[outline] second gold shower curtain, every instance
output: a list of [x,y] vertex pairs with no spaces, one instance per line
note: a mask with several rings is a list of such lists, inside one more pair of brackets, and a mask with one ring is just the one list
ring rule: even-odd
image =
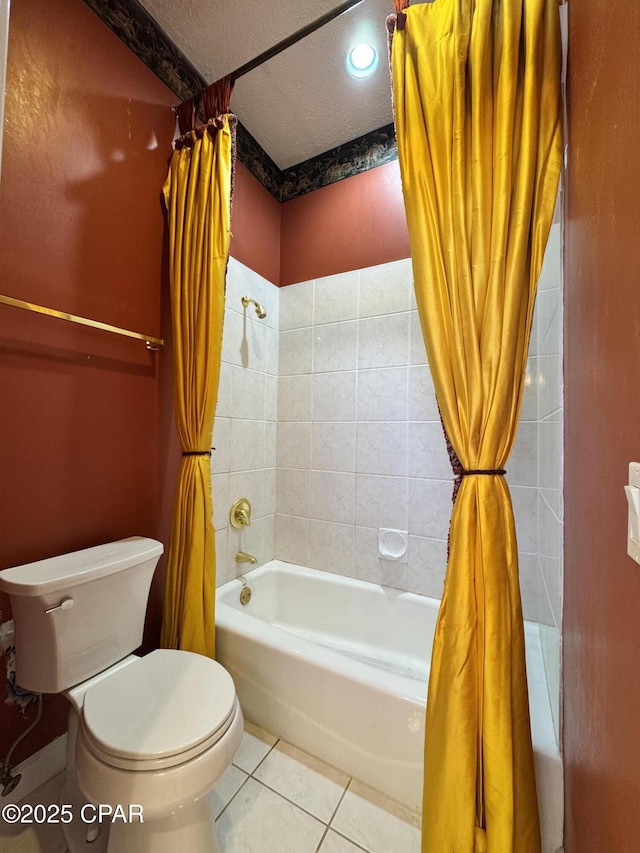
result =
[[392,48],[393,85],[399,155],[411,245],[417,303],[444,427],[465,472],[451,520],[449,561],[433,652],[427,711],[422,853],[540,853],[540,838],[528,706],[516,539],[509,489],[502,473],[515,439],[522,395],[536,287],[554,209],[561,162],[560,50],[557,0],[437,0],[403,9],[400,1]]

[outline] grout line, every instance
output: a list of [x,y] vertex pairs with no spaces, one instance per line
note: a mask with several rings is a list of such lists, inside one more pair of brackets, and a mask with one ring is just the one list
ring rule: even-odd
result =
[[321,849],[329,830],[329,826],[325,824],[325,828],[319,842],[318,843],[315,849],[315,853],[319,853]]
[[[253,771],[249,772],[232,761],[231,765],[245,774],[246,777],[240,786],[225,805],[217,816],[216,821],[219,819],[226,810],[232,801],[233,801],[249,779],[253,778],[253,774],[264,761],[270,753],[280,741],[279,737],[265,754],[255,767]],[[259,780],[254,779],[254,781],[259,782]]]
[[[551,595],[550,595],[544,570],[540,564],[540,560],[538,556],[538,570],[540,574],[547,605],[554,625],[550,626],[556,630],[560,630],[557,624],[555,609],[551,601]],[[548,678],[547,681],[547,692],[551,703],[551,695],[550,697]],[[537,624],[543,624],[542,622]],[[543,659],[544,661],[544,654]],[[545,673],[546,675],[546,668]]]
[[[545,491],[551,491],[558,492],[562,495],[562,487],[538,487],[538,491],[542,500],[555,520],[562,526],[563,524],[563,518],[559,518],[555,511],[546,498]],[[540,556],[550,556],[548,555],[540,554]],[[563,505],[561,501],[561,510]],[[539,554],[539,547],[538,552]]]
[[237,796],[250,778],[252,777],[236,765],[232,765],[237,769],[244,773],[246,777],[241,784],[221,810],[217,816],[215,816],[216,823],[227,809],[231,803]]
[[[282,739],[278,737],[276,740],[251,772],[249,775],[253,778],[254,774],[257,770],[264,762],[266,759],[275,748]],[[260,780],[255,779],[259,782]]]
[[252,776],[250,777],[258,784],[272,792],[282,799],[323,825],[328,829],[328,824],[307,808],[284,794],[264,781]]
[[[560,423],[560,420],[556,419],[556,416],[563,413],[563,405],[558,406],[550,412],[538,418],[538,423]],[[553,417],[553,420],[549,420]]]
[[[275,742],[270,746],[264,756],[260,759],[258,763],[255,767],[253,771],[248,771],[236,764],[232,760],[231,764],[249,776],[252,776],[256,769],[262,764],[265,759],[280,741],[282,739],[274,735],[276,738]],[[245,729],[245,733],[252,734]],[[259,740],[255,735],[251,735],[254,737]],[[266,732],[265,728],[262,730]],[[270,732],[267,733],[271,734]]]
[[354,477],[353,529],[352,536],[350,565],[345,568],[346,572],[352,576],[357,576],[358,570],[356,556],[356,533],[358,509],[358,470],[359,450],[362,440],[362,432],[360,428],[359,414],[362,371],[360,362],[361,358],[361,333],[362,329],[361,306],[361,293],[362,287],[360,270],[358,270],[356,284],[357,321],[356,329],[355,352],[354,403],[354,426],[355,430],[353,459]]
[[330,829],[337,835],[347,841],[358,850],[360,850],[364,853],[371,853],[368,848],[363,847],[362,845],[355,841],[351,838],[336,830],[332,828]]
[[340,806],[342,803],[347,792],[350,787],[353,777],[349,777],[349,779],[335,808],[331,816],[327,825],[329,827],[332,823]]
[[360,851],[361,849],[365,853],[370,853],[370,851],[343,833],[335,829],[332,825],[332,823],[348,791],[353,780],[351,776],[339,800],[327,825],[327,827],[316,853],[317,853],[329,830],[330,829],[338,835],[346,840]]
[[[326,836],[329,827],[337,812],[352,781],[352,777],[349,778],[331,815],[328,822],[319,817],[297,801],[287,796],[263,780],[258,778],[254,775],[258,769],[265,761],[270,754],[280,742],[286,743],[279,737],[269,750],[243,782],[238,790],[231,799],[234,799],[241,788],[245,785],[247,780],[251,778],[257,783],[269,790],[284,800],[325,826],[325,829],[315,851],[318,851]],[[227,803],[218,818],[229,804]],[[243,770],[235,765],[238,769]]]

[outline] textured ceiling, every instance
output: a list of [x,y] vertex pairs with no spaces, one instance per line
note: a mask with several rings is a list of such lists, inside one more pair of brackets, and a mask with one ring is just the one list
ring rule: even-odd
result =
[[[387,54],[385,18],[393,11],[393,0],[363,0],[361,4],[236,81],[231,109],[280,169],[285,169],[386,125],[393,121]],[[171,39],[210,84],[339,5],[339,0],[296,0],[262,3],[256,0],[142,0],[142,4]],[[346,50],[362,41],[368,41],[376,47],[380,61],[374,76],[367,80],[353,80],[345,70]]]

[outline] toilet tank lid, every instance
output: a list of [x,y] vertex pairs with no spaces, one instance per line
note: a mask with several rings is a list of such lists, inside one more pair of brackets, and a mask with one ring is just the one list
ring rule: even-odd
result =
[[70,586],[86,583],[124,570],[136,564],[159,558],[164,549],[162,543],[146,537],[131,537],[125,539],[30,563],[0,571],[0,590],[12,595],[21,596],[38,596],[60,591]]

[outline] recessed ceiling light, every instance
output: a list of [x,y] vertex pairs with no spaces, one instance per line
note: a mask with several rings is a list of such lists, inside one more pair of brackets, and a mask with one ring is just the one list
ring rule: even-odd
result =
[[378,62],[378,54],[374,47],[369,44],[361,43],[350,50],[347,55],[346,64],[347,69],[350,75],[356,78],[365,78],[371,76],[377,68]]

